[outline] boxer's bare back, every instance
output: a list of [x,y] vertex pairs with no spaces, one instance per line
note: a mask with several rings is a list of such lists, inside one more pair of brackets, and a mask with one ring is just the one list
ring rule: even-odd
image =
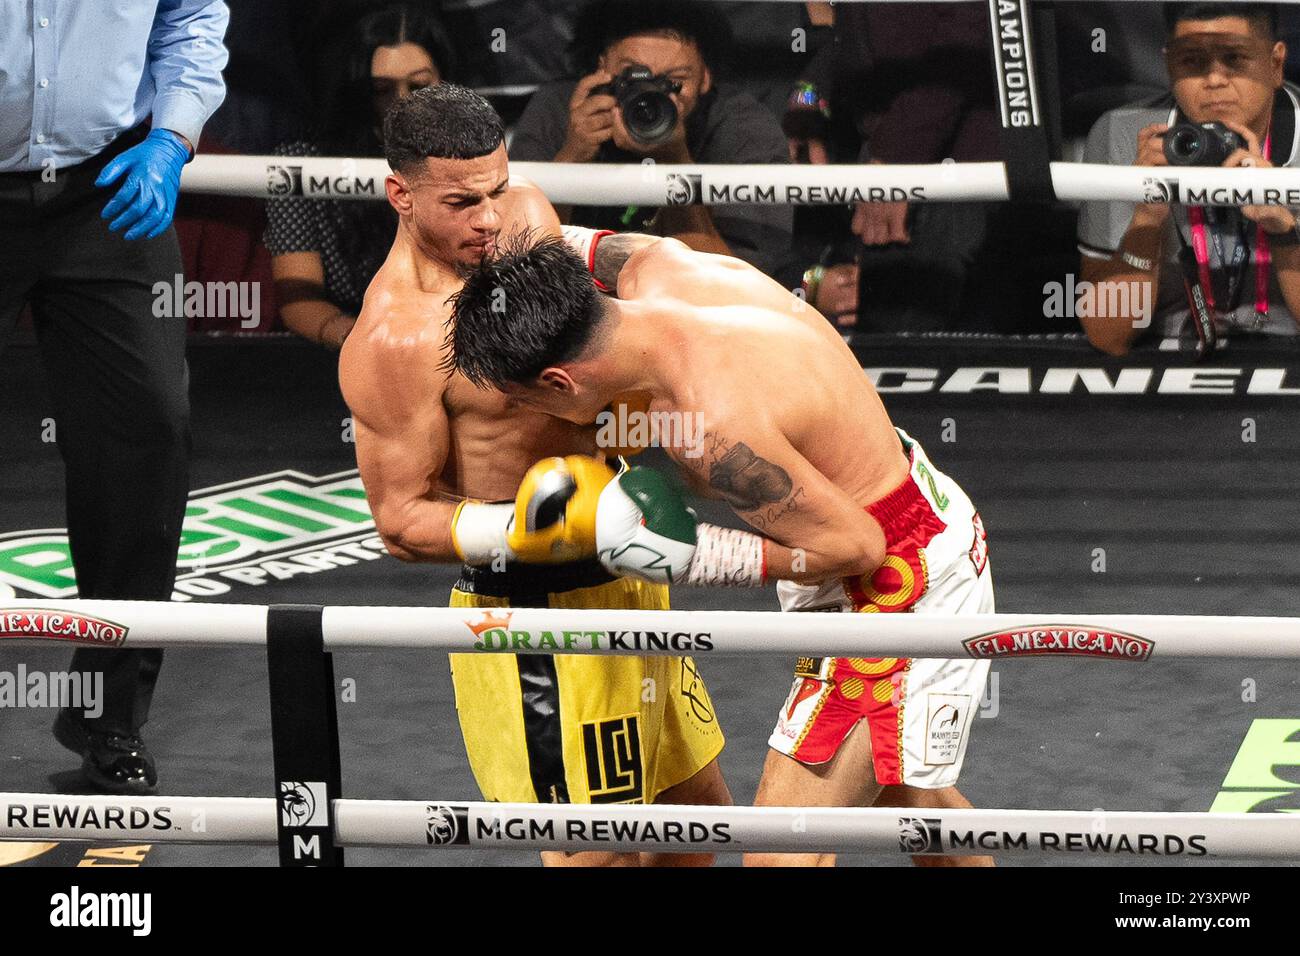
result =
[[[907,477],[909,465],[882,401],[854,355],[829,322],[779,284],[752,267],[733,258],[694,252],[675,242],[661,240],[631,255],[618,277],[618,295],[625,320],[620,323],[620,351],[666,350],[675,360],[661,365],[651,412],[703,410],[704,454],[667,449],[700,488],[728,501],[747,522],[776,542],[809,541],[810,525],[818,525],[818,538],[869,534],[868,549],[884,557],[884,532],[862,509],[897,487]],[[769,546],[769,566],[774,570],[797,558]]]

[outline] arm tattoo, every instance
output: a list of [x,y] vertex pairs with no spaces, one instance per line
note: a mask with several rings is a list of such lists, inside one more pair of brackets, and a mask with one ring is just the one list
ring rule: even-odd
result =
[[620,272],[627,261],[634,253],[648,245],[658,241],[660,237],[631,233],[618,233],[602,237],[596,245],[593,258],[592,272],[596,279],[612,291],[616,290]]
[[791,492],[794,484],[788,473],[780,466],[756,456],[746,444],[740,442],[732,446],[712,464],[709,475],[709,485],[719,492],[730,505],[740,511],[755,511],[764,505],[783,501]]

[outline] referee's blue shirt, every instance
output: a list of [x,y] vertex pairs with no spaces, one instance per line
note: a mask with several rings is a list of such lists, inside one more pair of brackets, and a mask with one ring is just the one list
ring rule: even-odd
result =
[[224,99],[225,89],[221,74],[228,58],[223,39],[230,15],[223,0],[0,0],[0,173],[69,167],[95,156],[122,133],[137,126],[152,114],[152,127],[172,130],[196,145],[203,125]]

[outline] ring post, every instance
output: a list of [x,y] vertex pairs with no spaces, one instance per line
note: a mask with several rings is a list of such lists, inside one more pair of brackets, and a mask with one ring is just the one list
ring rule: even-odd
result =
[[335,840],[334,801],[342,796],[338,727],[331,653],[324,652],[321,606],[279,605],[270,607],[267,616],[267,650],[280,865],[284,867],[343,866],[345,856]]

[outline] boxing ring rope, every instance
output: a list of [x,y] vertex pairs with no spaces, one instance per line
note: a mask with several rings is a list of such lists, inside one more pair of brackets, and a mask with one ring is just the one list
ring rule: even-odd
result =
[[[33,793],[0,793],[0,840],[276,844],[308,857],[324,832],[334,846],[462,846],[520,850],[714,852],[880,852],[965,854],[1053,852],[1222,858],[1227,857],[1300,858],[1300,827],[1283,815],[983,809],[953,810],[518,804],[442,801],[328,800],[328,784],[280,780],[280,798],[70,796]],[[1143,662],[1158,654],[1169,657],[1300,658],[1300,618],[1153,615],[993,614],[950,616],[781,613],[777,612],[279,606],[90,600],[9,600],[0,606],[0,640],[66,642],[100,647],[257,646],[273,641],[273,617],[318,620],[322,650],[390,647],[469,653],[765,654],[962,657],[1079,656]]]
[[[338,799],[333,801],[335,842],[341,847],[467,847],[522,850],[645,852],[816,852],[985,854],[998,851],[1028,855],[1035,852],[1218,859],[1244,857],[1275,859],[1300,858],[1300,827],[1285,815],[1153,812],[852,808],[715,807],[668,805],[529,804]],[[92,841],[140,843],[275,845],[277,802],[273,798],[72,796],[30,793],[0,793],[0,840]]]
[[[945,163],[918,165],[653,164],[576,164],[512,162],[511,172],[535,182],[554,203],[592,205],[659,205],[701,202],[712,206],[760,202],[798,205],[839,204],[860,201],[999,201],[1011,198],[1006,173],[1002,162]],[[1049,164],[1056,197],[1063,201],[1189,202],[1216,205],[1277,204],[1300,207],[1300,168],[1143,167],[1059,162]],[[199,155],[182,172],[182,189],[187,192],[259,198],[314,198],[382,200],[389,167],[383,159],[355,158]]]
[[[803,614],[773,611],[725,611],[329,606],[320,609],[325,650],[405,648],[455,653],[482,652],[650,655],[654,656],[709,655],[922,657],[995,659],[1028,656],[1078,656],[1139,662],[1156,657],[1300,659],[1300,619],[1291,617],[1038,613],[943,615],[885,614]],[[0,602],[0,639],[72,641],[80,645],[132,648],[266,644],[268,606],[95,600],[45,601],[37,599]]]

